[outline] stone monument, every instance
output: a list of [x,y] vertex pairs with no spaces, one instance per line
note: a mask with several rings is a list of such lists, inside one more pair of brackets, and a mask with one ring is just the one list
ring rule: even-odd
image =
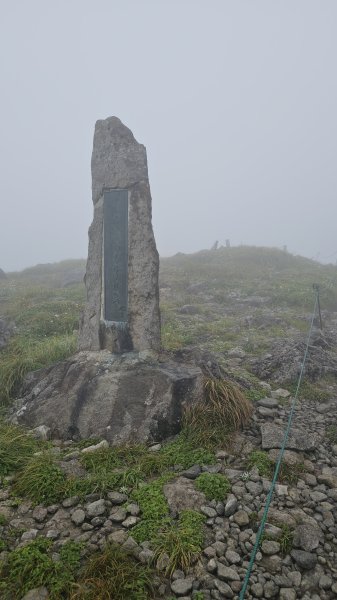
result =
[[92,160],[92,196],[94,207],[94,216],[89,232],[89,249],[85,280],[87,299],[81,319],[79,337],[79,352],[65,360],[30,374],[26,378],[19,398],[13,406],[12,420],[32,428],[44,426],[53,438],[76,439],[101,436],[111,444],[159,441],[180,431],[184,408],[203,398],[203,377],[201,369],[194,364],[184,364],[164,353],[143,351],[160,349],[160,323],[158,281],[159,260],[151,223],[151,200],[145,148],[136,141],[131,131],[115,117],[96,122]]
[[94,207],[93,221],[89,230],[89,248],[85,280],[87,300],[80,324],[79,350],[93,350],[108,349],[115,353],[150,349],[158,350],[160,346],[160,323],[158,283],[159,259],[152,228],[152,208],[145,147],[136,141],[131,131],[115,116],[96,122],[91,166],[92,170],[92,199]]

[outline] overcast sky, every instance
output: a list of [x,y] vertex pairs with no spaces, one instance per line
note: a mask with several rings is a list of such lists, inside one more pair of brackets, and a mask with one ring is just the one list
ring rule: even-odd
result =
[[0,266],[7,271],[66,258],[87,257],[87,230],[92,218],[90,163],[95,120],[117,115],[147,148],[153,204],[153,224],[159,252],[163,256],[211,247],[214,242],[276,246],[288,245],[289,251],[333,263],[337,258],[337,0],[0,0],[1,121],[0,140]]

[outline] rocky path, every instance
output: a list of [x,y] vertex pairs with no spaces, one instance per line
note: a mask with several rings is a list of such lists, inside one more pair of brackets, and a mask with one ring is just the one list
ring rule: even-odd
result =
[[[300,401],[295,411],[293,427],[284,459],[285,467],[284,480],[277,484],[262,543],[256,557],[246,598],[294,600],[299,597],[308,600],[331,600],[337,597],[337,442],[336,431],[337,399],[332,397],[330,402]],[[268,491],[271,477],[252,465],[252,453],[264,450],[272,461],[276,460],[288,416],[290,401],[289,394],[281,390],[272,392],[266,383],[266,398],[257,403],[251,426],[236,437],[230,451],[218,450],[216,464],[212,466],[195,465],[165,486],[164,490],[172,515],[186,508],[198,509],[207,517],[204,549],[200,558],[189,572],[175,571],[171,579],[158,580],[157,597],[170,598],[175,597],[185,600],[237,599],[244,579]],[[154,555],[149,542],[139,545],[132,539],[132,528],[141,518],[139,507],[124,494],[110,491],[104,499],[92,493],[81,502],[78,497],[66,498],[62,503],[46,507],[32,507],[27,501],[13,508],[8,488],[0,492],[0,511],[7,519],[7,524],[0,527],[4,536],[10,529],[17,532],[12,546],[24,544],[42,534],[53,541],[55,560],[62,545],[69,539],[85,542],[87,554],[104,547],[107,541],[114,541],[131,550],[140,562],[150,563]],[[193,486],[201,471],[220,472],[227,476],[231,484],[231,492],[223,502],[209,501]],[[69,462],[76,468],[77,452]],[[165,561],[156,567],[165,570]]]

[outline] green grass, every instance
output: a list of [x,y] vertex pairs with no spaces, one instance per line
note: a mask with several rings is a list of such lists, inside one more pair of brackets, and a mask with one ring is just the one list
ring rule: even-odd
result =
[[72,586],[72,594],[69,596],[70,600],[145,600],[154,596],[152,586],[153,574],[149,567],[142,565],[126,552],[118,546],[108,544],[103,551],[95,554],[88,560],[81,571],[80,575],[76,584]]
[[204,515],[192,510],[182,511],[177,522],[171,522],[154,538],[155,558],[160,560],[166,554],[170,557],[165,571],[166,575],[171,576],[176,569],[181,569],[186,572],[197,559],[201,552],[204,537],[203,526],[206,519]]
[[211,500],[224,501],[227,495],[230,490],[230,483],[227,478],[223,475],[219,474],[213,474],[205,472],[203,473],[196,479],[195,486],[198,490],[204,493],[207,499]]
[[47,586],[50,600],[59,600],[63,598],[67,598],[79,567],[80,561],[81,545],[71,541],[66,543],[60,550],[60,560],[55,562],[51,556],[52,541],[40,537],[23,547],[16,549],[9,554],[7,562],[0,566],[0,588],[2,600],[20,600],[31,589],[43,586]]
[[[254,467],[257,467],[260,476],[269,479],[273,477],[275,466],[275,461],[272,460],[266,452],[261,450],[262,451],[253,451],[247,459],[246,464],[248,471]],[[305,470],[303,463],[297,463],[293,465],[288,465],[282,460],[278,476],[278,481],[281,483],[296,484],[298,480]]]
[[144,485],[133,491],[132,497],[139,505],[142,513],[141,520],[132,530],[132,537],[139,543],[152,540],[157,534],[159,530],[170,522],[168,505],[163,490],[163,486],[169,478],[164,476]]
[[14,493],[20,496],[27,497],[32,500],[35,504],[43,504],[48,505],[59,502],[67,495],[67,482],[66,477],[62,470],[56,465],[54,457],[51,452],[45,452],[32,458],[17,475],[13,488]]
[[22,428],[8,424],[0,420],[0,478],[21,469],[25,466],[32,455],[39,450],[43,444],[39,443]]
[[0,404],[7,404],[10,400],[18,391],[23,381],[24,377],[29,371],[33,371],[53,363],[64,359],[76,351],[77,343],[77,338],[76,334],[63,334],[36,340],[32,340],[27,337],[17,336],[11,340],[5,350],[1,353],[0,368],[0,379],[1,383],[0,392]]

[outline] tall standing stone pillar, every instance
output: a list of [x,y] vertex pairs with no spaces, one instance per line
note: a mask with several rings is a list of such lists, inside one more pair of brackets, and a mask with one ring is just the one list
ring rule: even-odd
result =
[[160,349],[160,324],[158,280],[159,262],[152,226],[151,196],[148,175],[146,149],[136,141],[131,131],[115,116],[96,122],[92,158],[92,196],[94,211],[93,221],[89,229],[89,248],[85,279],[86,291],[86,302],[80,324],[79,349],[95,351],[106,348],[114,352],[139,351],[147,349]]

